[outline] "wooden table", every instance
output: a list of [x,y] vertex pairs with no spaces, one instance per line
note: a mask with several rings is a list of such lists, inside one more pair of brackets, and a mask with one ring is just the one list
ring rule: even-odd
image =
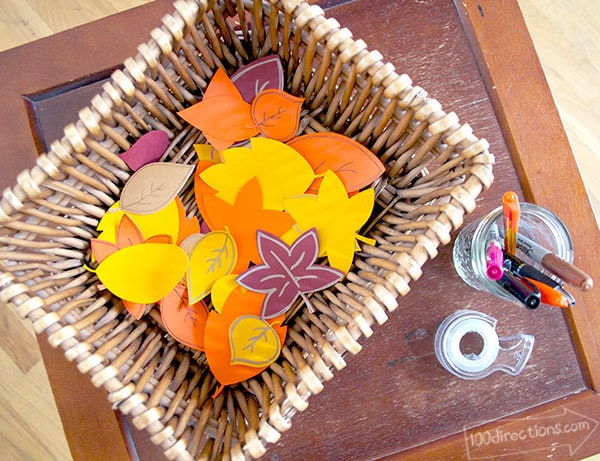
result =
[[[452,269],[450,243],[424,269],[424,273],[387,322],[365,341],[360,355],[346,358],[348,364],[319,394],[310,398],[308,409],[292,418],[293,426],[267,453],[266,459],[288,459],[309,453],[315,459],[405,458],[409,459],[488,458],[517,459],[552,455],[554,459],[578,459],[600,451],[600,399],[597,393],[600,383],[600,291],[576,292],[577,307],[566,311],[545,307],[532,312],[466,287]],[[494,185],[478,199],[478,208],[468,219],[474,219],[498,205],[501,194],[508,189],[516,190],[522,198],[549,208],[563,219],[574,236],[576,263],[599,281],[600,265],[594,250],[600,247],[600,235],[558,115],[516,0],[449,1],[323,0],[318,2],[327,12],[411,78],[441,102],[446,111],[454,111],[481,137],[487,138],[497,159]],[[150,31],[171,8],[171,0],[161,0],[0,54],[1,99],[5,115],[0,131],[3,149],[1,187],[12,185],[19,171],[32,166],[34,159],[87,102],[101,81],[147,38]],[[141,460],[160,459],[163,453],[110,409],[104,392],[97,389],[41,337],[40,345],[74,459],[124,459],[138,455]],[[433,339],[437,327],[444,318],[460,308],[476,309],[498,318],[500,336],[517,331],[534,334],[536,343],[527,368],[517,378],[499,372],[479,381],[462,381],[443,370],[434,356]]]

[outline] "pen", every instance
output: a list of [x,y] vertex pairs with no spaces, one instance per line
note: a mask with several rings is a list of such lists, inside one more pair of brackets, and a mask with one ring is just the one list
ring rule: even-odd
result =
[[568,293],[560,291],[533,279],[525,277],[528,282],[537,287],[540,292],[541,296],[541,301],[542,303],[563,308],[571,307],[575,304],[575,300],[570,296],[565,296],[569,294]]
[[504,261],[502,247],[495,241],[493,240],[489,242],[488,247],[486,251],[486,273],[487,277],[491,280],[499,280],[502,276],[504,272],[503,259]]
[[488,245],[486,249],[486,275],[491,280],[498,280],[501,278],[504,271],[504,260],[497,223],[493,223],[488,232]]
[[508,191],[503,194],[502,199],[503,222],[504,228],[504,250],[514,255],[516,251],[516,238],[518,230],[520,215],[520,207],[517,194],[511,191]]
[[504,251],[504,264],[505,268],[517,276],[530,278],[549,286],[552,288],[557,288],[562,286],[562,283],[548,276],[536,268],[526,263],[516,256],[508,253]]
[[567,283],[571,285],[586,291],[593,287],[593,281],[591,277],[572,264],[559,257],[537,243],[518,233],[516,240],[518,248],[534,261],[540,264],[546,269],[562,279]]
[[533,285],[528,282],[513,275],[509,272],[505,271],[500,280],[496,281],[499,285],[516,299],[525,305],[529,309],[534,309],[538,307],[541,301],[541,295],[539,290]]

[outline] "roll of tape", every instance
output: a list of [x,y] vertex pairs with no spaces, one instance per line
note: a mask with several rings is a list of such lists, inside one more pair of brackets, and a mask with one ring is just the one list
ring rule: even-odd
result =
[[[444,320],[436,332],[435,347],[437,358],[445,369],[459,377],[466,379],[478,379],[489,374],[489,370],[496,360],[500,349],[498,336],[495,330],[496,322],[494,318],[475,311],[462,310],[454,313]],[[465,354],[461,349],[461,340],[468,334],[475,334],[480,336],[483,342],[482,350],[478,354],[472,353]]]

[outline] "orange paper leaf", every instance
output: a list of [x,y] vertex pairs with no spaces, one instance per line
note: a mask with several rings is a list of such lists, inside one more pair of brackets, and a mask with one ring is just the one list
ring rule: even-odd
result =
[[198,219],[194,216],[188,219],[186,216],[186,212],[183,204],[180,198],[176,196],[176,201],[178,210],[179,222],[179,233],[177,239],[177,243],[178,245],[189,236],[196,234],[200,232],[200,227]]
[[129,216],[125,214],[122,218],[117,229],[116,243],[119,248],[124,248],[129,246],[138,244],[142,243],[144,239],[143,235],[136,224],[134,222]]
[[118,250],[118,246],[114,243],[99,239],[92,238],[90,242],[92,253],[96,261],[100,263],[107,257],[111,254]]
[[[333,171],[342,181],[348,193],[355,192],[373,183],[385,170],[383,163],[368,149],[357,142],[345,136],[330,132],[318,132],[300,136],[289,141],[287,145],[299,152],[309,163],[317,175],[322,175],[328,170]],[[319,189],[322,178],[318,178],[309,188],[309,193],[316,193]]]
[[162,321],[169,334],[178,341],[193,349],[204,350],[204,338],[206,322],[208,318],[208,310],[206,304],[201,300],[196,303],[190,305],[187,290],[184,284],[178,284],[167,296],[162,299],[160,308]]
[[301,109],[304,99],[295,97],[281,90],[275,89],[269,89],[261,92],[256,96],[252,103],[252,117],[261,134],[269,138],[284,142],[289,140],[295,136],[298,130]]
[[123,304],[131,316],[132,315],[136,320],[140,320],[143,315],[144,315],[146,308],[149,304],[142,303],[138,303],[125,300],[121,300]]
[[[204,341],[206,357],[212,373],[221,385],[217,391],[217,395],[224,386],[246,380],[262,372],[267,366],[259,368],[246,365],[231,364],[232,359],[229,338],[230,327],[239,317],[244,315],[259,316],[261,311],[265,295],[248,291],[238,287],[228,296],[220,314],[215,311],[210,312],[206,325]],[[281,316],[268,323],[274,329],[278,336],[281,344],[284,343],[287,327],[280,325],[284,317]]]
[[184,120],[201,130],[212,146],[221,151],[229,147],[237,141],[245,140],[259,133],[252,117],[250,104],[244,101],[238,90],[223,70],[219,68],[213,77],[207,88],[203,100],[183,110],[178,113]]
[[197,206],[201,216],[211,230],[214,228],[207,219],[207,214],[204,203],[205,196],[214,196],[219,192],[207,184],[200,176],[203,171],[215,164],[214,162],[208,161],[198,161],[194,175],[194,192]]
[[281,211],[263,209],[263,197],[258,179],[253,178],[240,190],[233,205],[226,202],[215,196],[208,195],[204,197],[204,204],[207,215],[207,221],[211,226],[211,230],[227,230],[232,236],[236,243],[238,250],[238,261],[232,272],[239,273],[246,269],[250,261],[257,263],[261,262],[257,246],[256,235],[258,228],[277,236],[281,235],[287,231],[293,226],[294,222],[290,215]]

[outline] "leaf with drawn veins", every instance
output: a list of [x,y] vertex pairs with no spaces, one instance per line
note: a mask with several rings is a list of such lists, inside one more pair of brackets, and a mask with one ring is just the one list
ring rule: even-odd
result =
[[261,92],[267,89],[275,89],[284,90],[284,73],[282,64],[278,55],[271,55],[256,60],[241,68],[232,75],[231,79],[245,101],[251,103],[256,96]]
[[259,293],[267,293],[262,307],[261,318],[269,319],[281,315],[291,308],[297,298],[301,297],[310,309],[312,309],[307,294],[328,288],[340,280],[345,275],[340,271],[328,266],[315,263],[319,253],[319,244],[316,229],[311,229],[300,236],[290,247],[275,236],[259,230],[257,236],[259,251],[264,264],[255,266],[242,273],[236,280],[243,287]]
[[163,162],[146,164],[132,175],[123,188],[120,203],[121,210],[137,214],[149,214],[154,213],[164,208],[173,200],[184,186],[195,169],[195,165],[188,165]]

